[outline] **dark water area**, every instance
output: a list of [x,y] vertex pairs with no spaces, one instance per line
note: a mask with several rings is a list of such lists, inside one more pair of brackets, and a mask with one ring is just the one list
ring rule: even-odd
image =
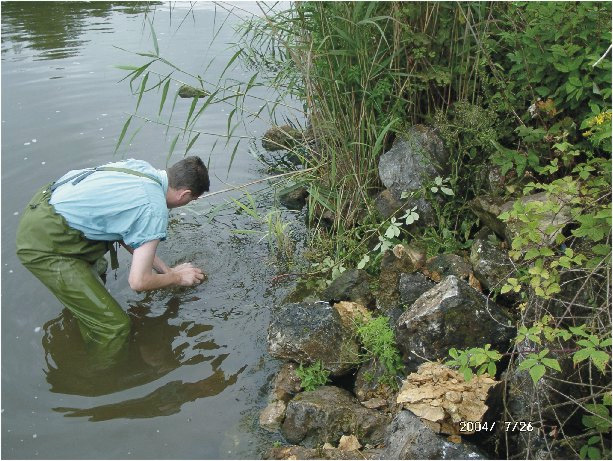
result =
[[[153,21],[161,54],[192,73],[204,73],[205,80],[214,82],[233,54],[234,26],[241,20],[208,3],[50,2],[2,2],[2,172],[2,293],[1,453],[3,459],[175,459],[258,458],[271,439],[257,428],[258,411],[266,404],[268,383],[278,365],[267,356],[266,337],[270,307],[288,291],[271,284],[276,272],[262,236],[234,232],[238,230],[261,230],[260,224],[230,208],[211,217],[210,211],[228,199],[228,194],[221,194],[172,211],[168,239],[160,245],[159,254],[169,265],[190,261],[208,273],[208,281],[195,288],[177,288],[142,294],[131,291],[127,281],[130,259],[126,252],[120,252],[120,269],[108,275],[107,288],[133,319],[133,332],[129,346],[112,367],[97,363],[84,348],[75,319],[18,261],[15,255],[15,233],[23,208],[39,186],[56,179],[69,170],[102,164],[123,157],[141,158],[163,169],[175,132],[155,123],[133,122],[138,135],[113,155],[119,134],[136,101],[118,65],[145,63],[132,53],[153,49],[148,20]],[[235,134],[244,137],[228,173],[231,147],[214,135],[202,135],[189,153],[199,155],[209,164],[212,191],[262,178],[265,173],[253,154],[270,121],[255,119],[238,128]],[[201,116],[195,128],[211,133],[224,133],[231,106],[222,104]],[[184,124],[191,101],[178,99],[172,120],[180,127]],[[138,113],[157,114],[160,96],[145,95]],[[181,158],[188,140],[180,138],[170,163]],[[232,77],[247,80],[251,74],[236,62]],[[271,202],[263,195],[257,203],[263,215]],[[256,111],[262,102],[255,99],[250,109]],[[241,4],[255,12],[254,5]],[[162,115],[168,116],[169,102]]]

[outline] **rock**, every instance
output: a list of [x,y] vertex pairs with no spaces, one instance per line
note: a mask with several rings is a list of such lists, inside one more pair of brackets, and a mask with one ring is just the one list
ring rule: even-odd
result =
[[463,349],[473,347],[482,347],[487,344],[502,352],[506,350],[511,340],[515,335],[515,329],[507,326],[512,323],[510,316],[499,306],[469,286],[468,283],[452,275],[445,278],[438,285],[421,295],[415,303],[401,315],[396,324],[396,341],[406,363],[413,368],[426,360],[434,361],[447,357],[449,348]]
[[421,365],[416,373],[408,375],[397,396],[395,401],[421,418],[430,422],[429,426],[437,432],[452,435],[469,435],[475,431],[460,426],[460,422],[481,422],[488,409],[487,401],[492,387],[501,384],[486,375],[474,376],[469,382],[465,381],[462,375],[446,366],[438,363],[430,362]]
[[504,187],[507,180],[506,176],[502,174],[501,168],[495,165],[489,165],[487,172],[487,181],[488,187],[491,193],[496,196],[500,196],[504,194]]
[[263,459],[286,460],[317,460],[321,459],[332,460],[342,459],[340,460],[371,459],[378,459],[377,455],[369,455],[369,452],[349,451],[344,451],[333,447],[328,449],[326,446],[319,448],[308,448],[292,445],[293,446],[275,447],[270,449],[265,455]]
[[285,416],[286,405],[289,400],[301,390],[301,381],[296,372],[296,364],[292,363],[284,363],[275,377],[272,385],[272,389],[267,407],[260,413],[259,420],[260,426],[266,430],[272,432],[278,431]]
[[355,435],[348,435],[350,436],[343,435],[340,439],[338,449],[344,451],[356,451],[363,447],[362,446],[358,439]]
[[404,214],[406,210],[416,207],[419,218],[414,225],[416,227],[435,225],[435,213],[429,202],[423,198],[418,198],[396,199],[390,189],[385,189],[379,193],[375,199],[375,207],[384,219],[388,219],[393,216],[399,218]]
[[430,259],[426,264],[426,268],[430,273],[435,274],[433,273],[439,274],[441,278],[449,275],[453,275],[464,280],[468,280],[470,274],[472,269],[468,261],[461,257],[455,254],[448,253],[444,254],[438,255]]
[[394,392],[389,383],[381,379],[386,374],[386,370],[383,364],[379,361],[370,360],[361,366],[357,373],[353,391],[357,398],[362,402],[376,398],[381,398],[386,400],[390,398]]
[[285,416],[286,404],[285,402],[278,400],[268,403],[268,406],[260,413],[259,420],[259,425],[264,429],[270,432],[274,432],[278,431]]
[[315,390],[301,393],[288,403],[286,414],[281,430],[283,435],[289,443],[298,444],[311,448],[322,445],[326,442],[337,444],[343,435],[354,434],[364,443],[373,445],[383,442],[385,428],[388,422],[388,418],[378,411],[365,408],[346,390],[332,386],[324,386]]
[[403,309],[400,303],[399,286],[399,278],[401,273],[410,273],[416,270],[415,260],[416,260],[414,252],[409,250],[393,251],[387,250],[383,256],[381,263],[378,288],[375,294],[376,300],[376,307],[384,314],[390,316],[394,321],[402,314]]
[[411,306],[421,295],[435,286],[435,283],[420,273],[401,273],[399,280],[399,295],[401,304],[407,308]]
[[322,294],[323,299],[327,300],[331,303],[342,301],[351,301],[356,302],[365,306],[374,306],[375,302],[374,297],[371,292],[370,284],[372,280],[366,271],[358,269],[348,269],[335,279],[331,283]]
[[[505,223],[498,218],[499,215],[512,209],[516,200],[502,202],[502,199],[490,196],[481,196],[474,199],[470,202],[471,210],[491,229],[499,236],[511,243],[518,230],[519,223],[515,222]],[[537,226],[537,230],[541,233],[544,242],[553,243],[556,235],[560,232],[562,227],[571,220],[570,209],[570,197],[562,197],[552,196],[548,198],[546,192],[543,192],[521,197],[518,199],[521,205],[525,206],[531,203],[551,201],[558,207],[557,211],[544,214]]]
[[398,201],[404,191],[410,192],[422,189],[426,183],[430,182],[446,168],[448,161],[448,157],[442,142],[431,129],[421,125],[417,125],[409,129],[407,133],[396,140],[392,148],[381,156],[379,162],[379,175],[382,182]]
[[377,409],[381,408],[386,407],[388,403],[386,399],[380,398],[371,398],[371,399],[361,402],[362,405],[367,408],[372,409]]
[[371,313],[362,305],[357,303],[345,301],[340,301],[342,302],[335,303],[333,307],[338,311],[342,322],[345,327],[353,331],[358,323],[367,321],[372,318]]
[[273,400],[279,400],[287,403],[293,396],[300,392],[301,388],[301,381],[296,372],[297,365],[293,363],[284,363],[273,382],[273,389],[272,394]]
[[458,444],[450,442],[444,437],[436,433],[422,422],[418,417],[407,410],[399,412],[387,429],[385,444],[381,459],[395,459],[399,460],[414,459],[442,460],[453,459],[487,459],[486,455],[473,445],[462,443]]
[[275,126],[269,129],[264,135],[262,139],[262,147],[269,151],[284,150],[288,150],[299,144],[302,138],[302,132],[288,125],[284,125],[282,126]]
[[514,270],[514,266],[507,253],[494,244],[487,240],[475,239],[471,249],[470,260],[472,265],[475,277],[478,279],[484,289],[490,291],[495,289],[499,290],[506,281],[508,277],[512,276]]
[[331,371],[331,376],[341,376],[353,368],[358,359],[359,346],[352,331],[348,329],[343,325],[338,311],[326,302],[314,303],[289,303],[273,309],[271,313],[271,322],[268,329],[268,344],[269,352],[273,357],[308,365],[320,360],[325,368]]
[[203,89],[199,89],[185,84],[180,87],[178,91],[178,95],[182,98],[202,98],[210,95],[211,94]]
[[503,212],[502,207],[505,203],[503,199],[498,197],[487,196],[479,196],[470,201],[469,204],[471,210],[485,225],[496,233],[501,239],[506,239],[506,224],[497,217]]
[[280,204],[286,208],[292,210],[300,210],[306,205],[306,201],[308,197],[308,190],[304,186],[300,184],[296,184],[285,188],[278,192],[278,196]]

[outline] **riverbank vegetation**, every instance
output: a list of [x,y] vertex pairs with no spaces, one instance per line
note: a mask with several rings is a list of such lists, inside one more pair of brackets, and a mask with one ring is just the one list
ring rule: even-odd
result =
[[[559,443],[570,445],[581,458],[606,456],[610,439],[611,370],[610,365],[611,339],[611,74],[610,45],[611,12],[607,5],[596,3],[332,3],[308,2],[295,4],[292,9],[250,22],[244,32],[256,45],[243,48],[248,57],[275,69],[270,82],[283,94],[301,99],[307,119],[307,142],[294,149],[306,167],[319,166],[304,182],[308,190],[314,261],[332,256],[333,268],[362,267],[375,275],[384,250],[398,243],[417,243],[427,248],[427,256],[468,249],[482,224],[469,206],[473,198],[492,193],[516,204],[499,217],[515,229],[507,244],[516,269],[491,295],[520,294],[512,308],[517,316],[518,334],[514,350],[501,352],[519,359],[508,366],[529,371],[535,385],[546,386],[552,370],[560,371],[559,357],[571,354],[577,371],[569,375],[563,408],[539,408],[540,427],[560,431]],[[376,213],[375,196],[381,189],[378,167],[379,156],[416,123],[434,127],[450,154],[451,164],[446,178],[439,177],[420,192],[434,207],[437,224],[409,231],[395,216],[385,221]],[[452,351],[453,360],[467,371],[496,375],[495,363],[503,355],[483,347],[467,351]],[[404,211],[406,223],[420,220],[414,208]],[[551,215],[565,215],[544,229],[538,227]],[[522,197],[544,191],[542,201],[521,201]],[[520,353],[527,340],[533,351]],[[578,417],[582,423],[573,427],[568,422]],[[320,221],[324,215],[330,222],[325,227]],[[576,291],[568,298],[569,287]]]
[[[297,2],[285,11],[262,9],[263,15],[245,21],[234,59],[243,58],[279,96],[250,116],[260,116],[266,107],[272,115],[288,98],[300,100],[304,111],[285,122],[292,125],[289,170],[305,172],[292,178],[292,187],[303,187],[308,194],[309,247],[307,271],[333,280],[347,268],[357,267],[377,276],[385,253],[398,244],[424,249],[426,259],[444,253],[465,254],[487,223],[474,209],[474,200],[484,196],[514,204],[496,216],[509,229],[493,239],[512,259],[513,271],[486,294],[512,311],[518,334],[510,350],[495,351],[486,346],[450,351],[451,362],[468,378],[485,372],[503,380],[515,370],[527,371],[538,393],[558,396],[558,400],[528,402],[539,421],[531,421],[548,439],[545,456],[571,455],[578,458],[608,458],[611,435],[611,13],[607,3],[589,2],[464,3],[436,2]],[[444,173],[401,198],[427,201],[434,212],[431,221],[406,201],[387,217],[378,210],[376,200],[383,187],[379,172],[380,157],[417,125],[429,126],[442,141],[450,161]],[[241,103],[255,85],[256,74],[247,82],[211,91],[201,104],[195,97],[182,131],[188,133],[187,153],[199,135],[192,124],[207,106],[219,99],[237,104],[228,120],[228,140]],[[132,68],[131,79],[141,78],[139,101],[147,86],[147,67]],[[271,234],[286,247],[283,222],[270,220]],[[397,355],[386,342],[387,368],[398,369]],[[496,453],[504,457],[521,456],[510,441]],[[164,78],[157,86],[162,89],[160,112],[169,90]],[[572,370],[562,371],[562,360],[572,356]],[[192,76],[193,86],[202,86],[202,77]],[[157,49],[152,60],[161,61]]]

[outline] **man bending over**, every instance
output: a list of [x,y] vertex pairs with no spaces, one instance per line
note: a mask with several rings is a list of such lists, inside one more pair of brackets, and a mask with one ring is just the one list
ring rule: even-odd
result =
[[201,283],[204,278],[204,273],[189,262],[170,268],[156,254],[158,243],[166,238],[169,209],[186,205],[209,189],[208,171],[200,158],[191,156],[179,161],[166,171],[156,169],[144,161],[131,159],[90,169],[70,171],[56,182],[42,187],[26,207],[17,231],[17,254],[22,264],[42,282],[78,320],[82,336],[87,343],[112,355],[122,347],[130,331],[129,317],[105,288],[99,276],[106,268],[105,253],[110,250],[113,269],[118,267],[114,243],[119,243],[132,253],[132,262],[128,280],[131,288],[137,292],[172,286],[191,286]]

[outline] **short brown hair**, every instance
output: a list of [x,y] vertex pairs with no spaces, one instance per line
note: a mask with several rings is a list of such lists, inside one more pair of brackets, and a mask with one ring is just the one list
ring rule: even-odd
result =
[[209,190],[210,183],[209,178],[208,171],[202,160],[196,156],[189,156],[171,166],[167,171],[169,186],[175,189],[187,189],[191,191],[194,196],[199,196],[203,193]]

